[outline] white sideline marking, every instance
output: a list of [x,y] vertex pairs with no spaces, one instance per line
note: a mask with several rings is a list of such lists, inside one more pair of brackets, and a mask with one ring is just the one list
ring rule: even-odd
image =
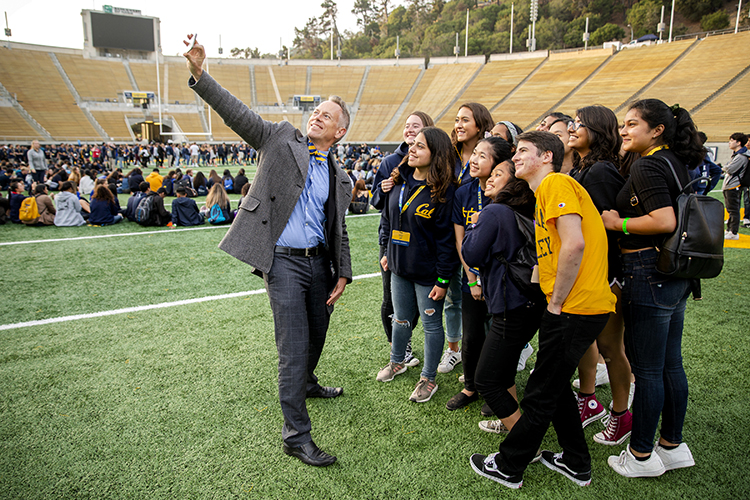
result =
[[[170,229],[165,229],[153,231],[101,235],[64,238],[49,239],[8,242],[0,242],[0,246],[54,242],[82,240],[93,239],[116,237],[156,234],[168,234],[185,231],[190,231],[212,229],[223,228],[227,229],[231,226],[225,225],[219,225],[217,226],[209,226],[194,228]],[[346,216],[348,218],[355,218],[380,215],[379,211],[372,213]]]
[[66,238],[19,241],[15,242],[4,242],[0,243],[0,246],[27,244],[42,243],[68,241],[94,239],[116,237],[132,236],[167,233],[172,233],[186,231],[191,231],[222,228],[227,228],[230,226],[210,226],[195,228],[169,229],[165,229],[154,231],[139,232],[89,236]]
[[[122,314],[139,312],[156,309],[173,307],[217,300],[255,295],[266,293],[265,289],[254,290],[227,294],[210,296],[164,303],[141,306],[137,306],[107,311],[102,311],[98,312],[37,320],[12,324],[0,325],[0,331],[28,327],[37,326],[87,319],[103,317]],[[380,273],[373,273],[354,277],[353,280],[358,280],[382,276]]]

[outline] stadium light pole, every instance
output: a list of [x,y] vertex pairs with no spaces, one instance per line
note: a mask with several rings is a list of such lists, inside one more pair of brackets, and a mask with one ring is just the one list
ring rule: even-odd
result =
[[659,41],[661,42],[663,38],[663,34],[665,30],[664,15],[664,10],[665,8],[663,4],[661,7],[661,14],[660,21],[657,26],[657,30],[659,33]]
[[673,23],[674,19],[675,1],[676,0],[672,0],[671,13],[670,22],[669,39],[669,43],[673,42],[672,41]]
[[589,17],[586,17],[585,31],[583,35],[583,41],[585,42],[585,46],[584,50],[587,50],[588,46],[588,42],[590,37],[588,27],[589,29]]
[[468,55],[468,42],[469,32],[468,34],[469,28],[469,10],[467,7],[466,22],[465,45],[465,57],[469,56]]
[[512,54],[513,52],[513,39],[514,17],[514,5],[512,2],[511,8],[511,12],[510,31],[510,42],[509,46],[510,52],[508,53]]
[[[741,13],[741,10],[742,0],[739,0],[737,14],[734,33],[736,34],[738,33],[739,21]],[[7,24],[7,13],[6,15],[6,26]]]

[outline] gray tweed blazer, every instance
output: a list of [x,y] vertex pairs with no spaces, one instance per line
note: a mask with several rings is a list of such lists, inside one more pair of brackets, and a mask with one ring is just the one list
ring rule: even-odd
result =
[[[208,73],[204,72],[197,83],[191,76],[188,85],[225,121],[223,122],[260,153],[257,171],[248,195],[244,198],[237,215],[229,230],[219,245],[220,249],[255,268],[255,274],[270,272],[273,261],[275,244],[282,233],[304,188],[309,164],[308,137],[288,122],[275,123],[264,120],[216,82]],[[325,224],[326,244],[331,261],[333,285],[341,276],[351,283],[352,273],[348,234],[346,228],[345,217],[351,198],[351,184],[348,176],[336,163],[330,151],[328,158],[330,177],[329,196],[325,206],[326,218]]]

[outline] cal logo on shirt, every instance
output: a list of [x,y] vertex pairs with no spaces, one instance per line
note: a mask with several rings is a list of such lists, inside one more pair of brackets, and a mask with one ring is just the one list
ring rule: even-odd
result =
[[430,205],[428,202],[417,207],[415,211],[415,215],[428,219],[430,219],[435,209],[435,208],[429,209]]

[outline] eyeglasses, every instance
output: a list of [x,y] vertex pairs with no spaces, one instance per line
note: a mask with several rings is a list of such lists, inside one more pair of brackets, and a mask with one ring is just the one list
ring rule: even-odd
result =
[[571,129],[571,127],[573,131],[577,131],[578,129],[582,127],[586,128],[586,127],[583,123],[579,122],[570,121],[569,123],[568,121],[568,129]]

